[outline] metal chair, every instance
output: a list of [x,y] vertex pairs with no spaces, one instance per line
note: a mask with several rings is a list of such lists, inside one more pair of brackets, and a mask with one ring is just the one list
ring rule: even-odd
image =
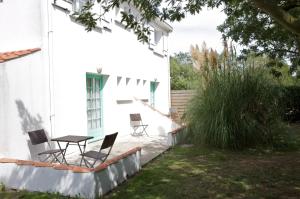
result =
[[[96,162],[99,161],[102,163],[106,160],[110,153],[115,141],[118,134],[118,132],[108,135],[106,135],[103,141],[99,151],[88,151],[82,154],[82,158],[81,163],[83,159],[86,166],[86,167],[93,168]],[[95,160],[91,163],[85,158],[90,158]],[[108,149],[108,152],[106,153],[102,151],[106,149]],[[81,164],[80,165],[81,167]]]
[[[139,113],[133,113],[135,114],[130,114],[130,118],[133,129],[133,135],[142,135],[144,133],[148,136],[149,136],[146,131],[146,129],[148,126],[147,124],[143,124],[141,116]],[[142,129],[141,130],[138,134],[137,131],[138,129]]]
[[52,148],[45,133],[44,129],[41,129],[37,130],[28,132],[29,137],[32,145],[36,145],[44,143],[47,143],[50,149],[48,150],[43,151],[37,154],[38,156],[38,157],[46,155],[46,158],[42,160],[39,157],[40,161],[44,162],[48,160],[48,159],[52,157],[52,160],[49,162],[54,162],[55,160],[60,163],[61,163],[58,158],[65,150],[66,149],[52,149]]

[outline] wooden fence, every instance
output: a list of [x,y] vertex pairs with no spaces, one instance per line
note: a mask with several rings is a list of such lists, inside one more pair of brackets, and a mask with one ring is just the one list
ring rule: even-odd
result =
[[172,107],[171,113],[171,117],[177,122],[181,123],[181,119],[184,113],[185,112],[191,98],[194,96],[195,92],[194,90],[172,90],[171,93],[171,109]]

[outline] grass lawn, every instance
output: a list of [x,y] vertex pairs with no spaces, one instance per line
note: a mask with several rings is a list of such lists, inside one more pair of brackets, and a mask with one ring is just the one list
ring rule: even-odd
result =
[[[178,146],[162,155],[154,161],[145,166],[140,173],[135,176],[109,194],[104,198],[141,199],[208,198],[300,198],[300,125],[292,128],[294,137],[293,141],[297,146],[296,150],[283,152],[268,150],[250,150],[239,152],[228,151],[196,147]],[[36,198],[52,199],[57,198],[68,198],[55,195],[40,193],[16,192],[0,192],[0,199],[22,198],[27,199]]]
[[124,198],[137,199],[141,198],[145,199],[204,198],[300,198],[300,125],[296,128],[293,128],[295,136],[293,140],[298,146],[298,150],[282,152],[277,152],[269,150],[249,150],[241,152],[235,152],[212,149],[192,147],[187,147],[179,146],[164,154],[154,161],[143,168],[141,172],[108,195],[104,198]]

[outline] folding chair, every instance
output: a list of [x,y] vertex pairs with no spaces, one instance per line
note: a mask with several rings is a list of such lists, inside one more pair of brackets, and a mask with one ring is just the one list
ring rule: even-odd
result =
[[37,154],[38,156],[38,157],[46,155],[46,158],[42,160],[39,157],[40,161],[44,162],[48,160],[48,159],[52,157],[52,160],[49,162],[54,162],[55,160],[60,163],[61,163],[58,158],[65,150],[66,149],[59,150],[61,149],[52,149],[52,148],[45,133],[44,129],[41,129],[37,130],[28,132],[29,137],[32,145],[36,145],[44,143],[47,143],[50,149],[51,150],[46,150],[41,152]]
[[[108,135],[106,135],[103,141],[99,151],[89,151],[82,154],[82,158],[81,162],[83,160],[87,168],[93,168],[96,162],[99,161],[102,163],[106,160],[110,153],[114,143],[118,134],[118,132],[116,132],[116,133]],[[92,163],[87,160],[86,158],[90,158],[95,160]],[[106,149],[108,149],[108,152],[106,153],[102,151]],[[81,167],[81,164],[80,165]]]
[[[141,116],[139,113],[133,113],[135,114],[130,114],[130,118],[132,126],[134,131],[133,130],[133,135],[142,135],[144,133],[148,136],[149,136],[146,131],[146,129],[148,126],[147,124],[143,124]],[[141,130],[138,134],[137,131],[138,129],[142,129]]]

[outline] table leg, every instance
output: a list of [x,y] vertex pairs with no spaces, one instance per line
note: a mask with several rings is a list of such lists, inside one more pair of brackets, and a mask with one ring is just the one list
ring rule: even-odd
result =
[[[66,164],[67,166],[68,164],[65,158],[66,151],[68,147],[69,143],[68,144],[67,142],[66,147],[64,151],[65,152],[62,152],[63,160]],[[60,150],[62,151],[62,148],[61,147],[59,141],[57,141],[58,145]]]
[[82,157],[80,163],[80,167],[82,165],[83,157],[83,153],[85,152],[86,146],[86,144],[87,140],[86,142],[85,140],[84,145],[80,145],[83,146],[83,152],[82,150],[79,143],[77,143],[80,150],[81,155]]

